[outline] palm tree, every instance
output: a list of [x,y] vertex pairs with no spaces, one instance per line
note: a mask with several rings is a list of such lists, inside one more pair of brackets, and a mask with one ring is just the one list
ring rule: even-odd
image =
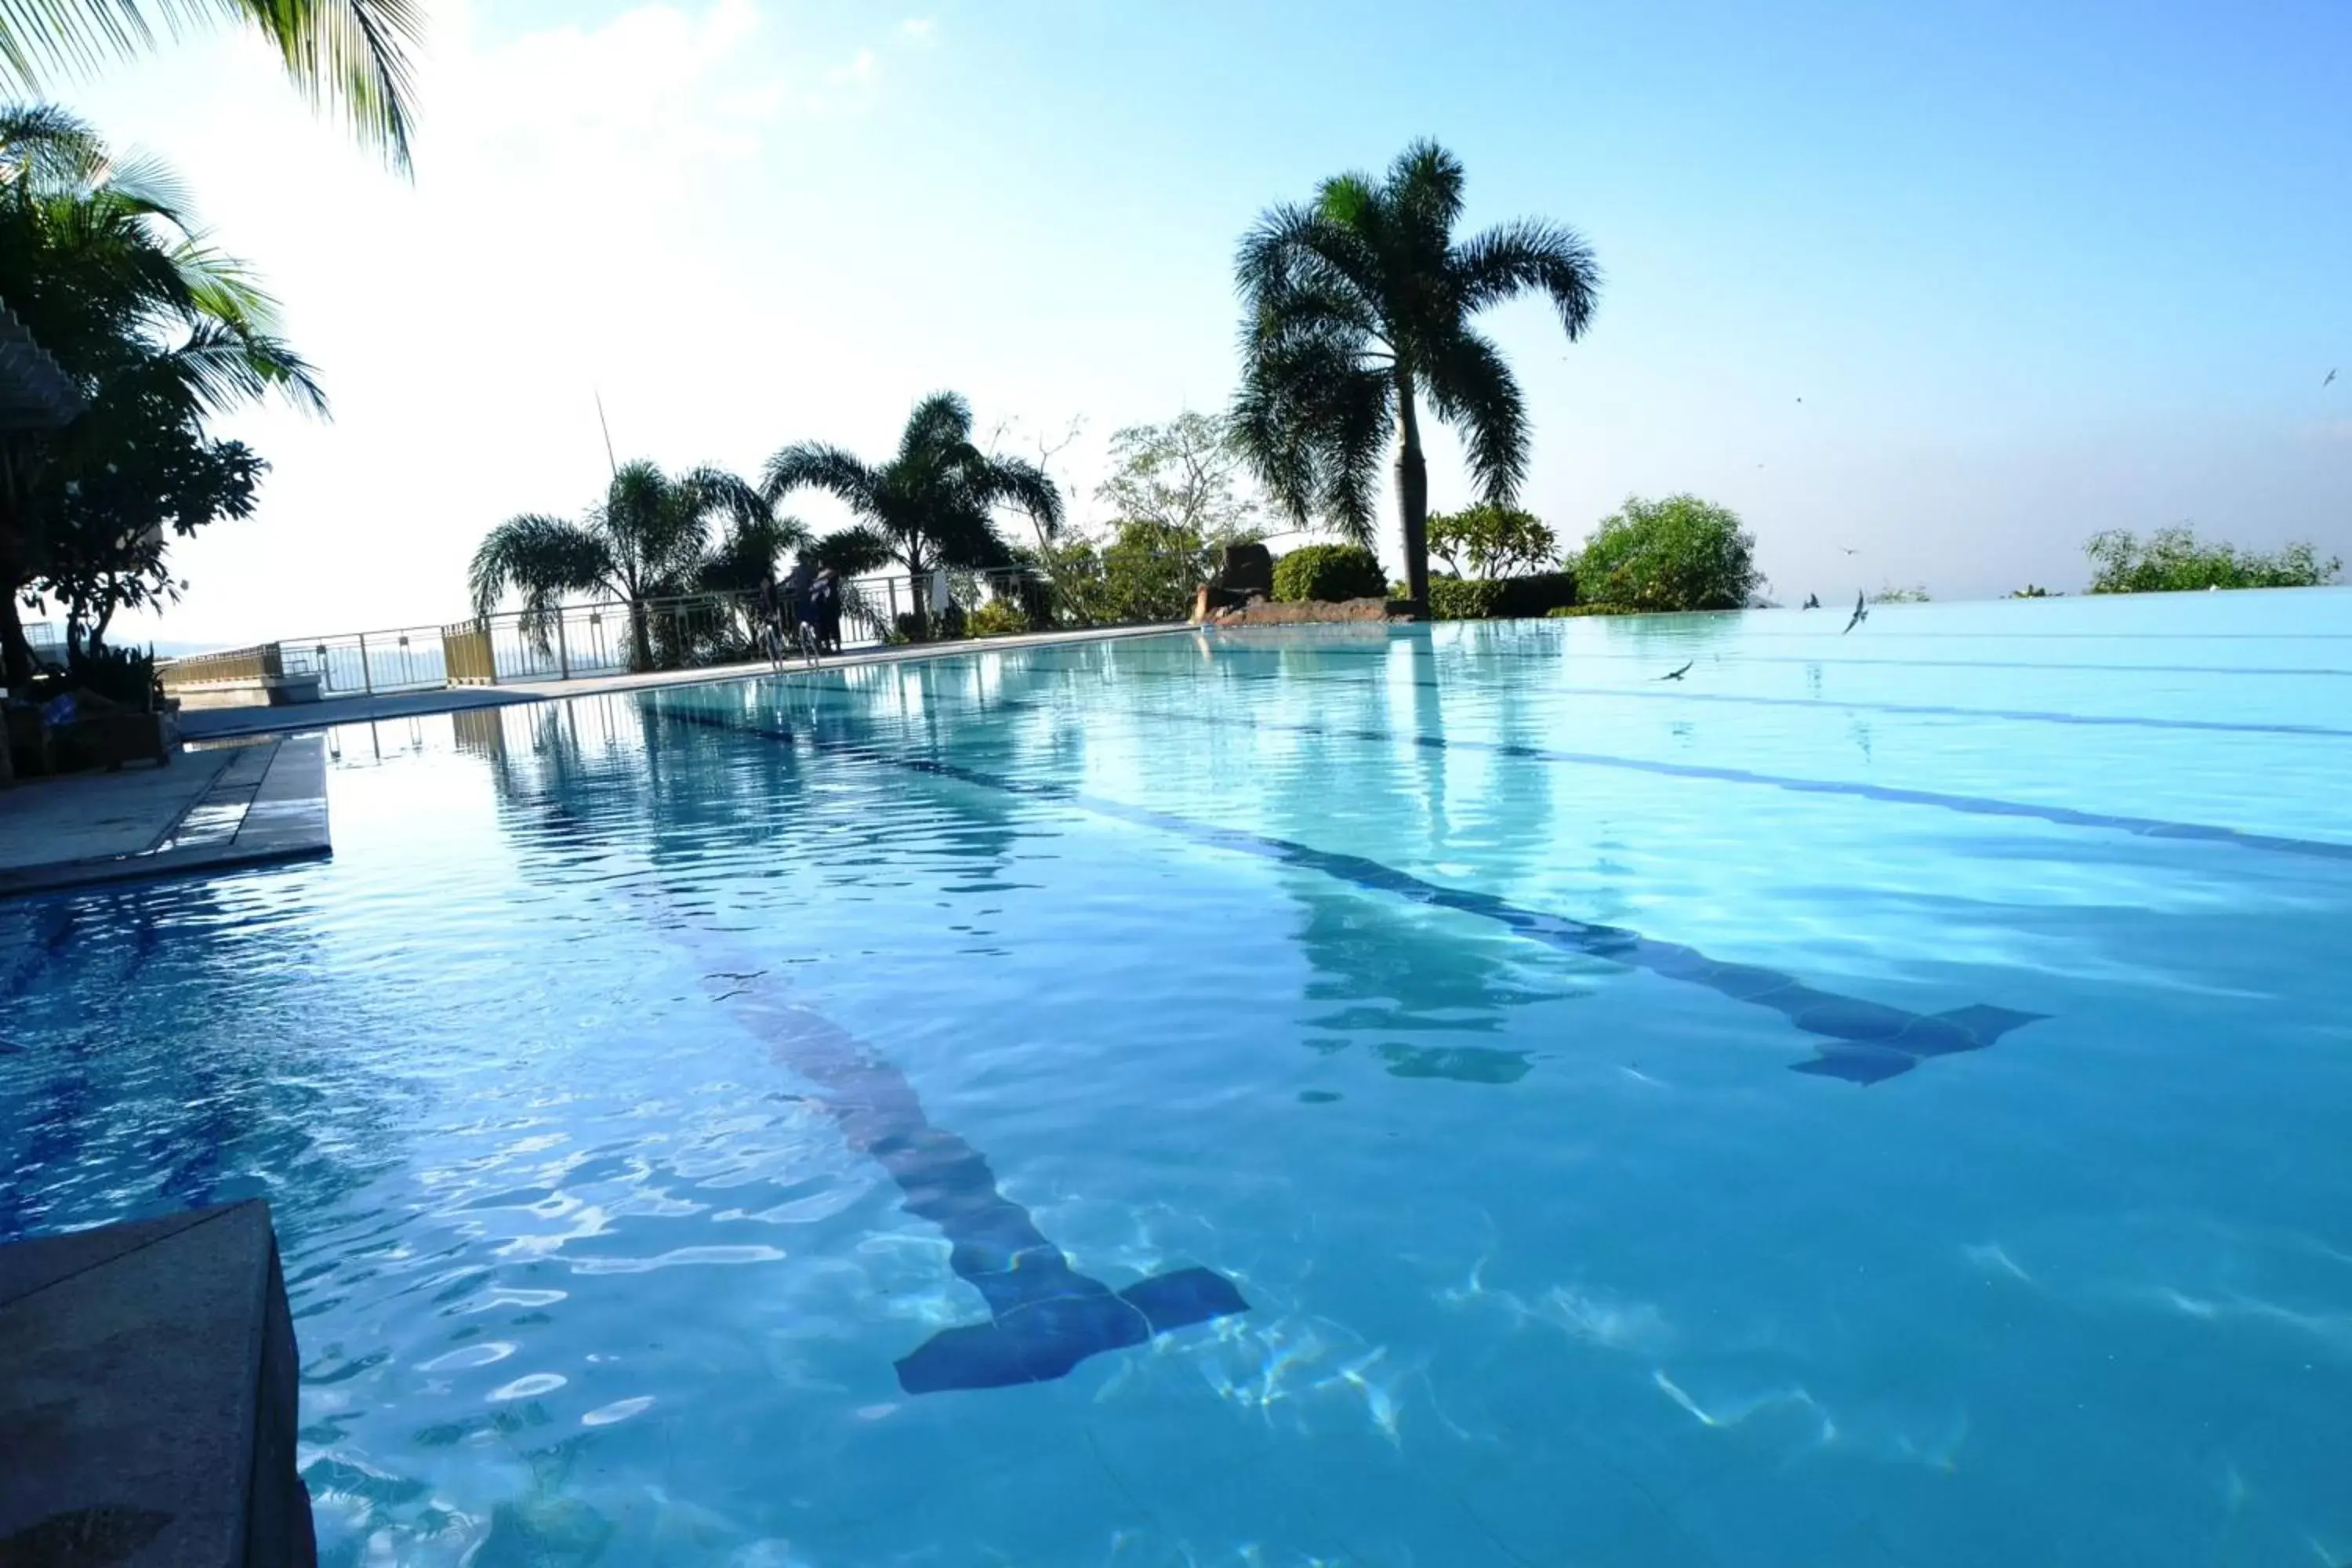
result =
[[[820,554],[845,558],[858,552],[894,560],[918,581],[938,566],[982,569],[1008,564],[1012,551],[995,528],[993,513],[1002,505],[1024,508],[1047,536],[1058,531],[1063,518],[1060,492],[1042,468],[1023,459],[998,457],[981,451],[971,440],[972,416],[965,400],[943,391],[922,399],[909,416],[898,454],[880,467],[869,466],[839,447],[814,442],[788,445],[769,459],[761,488],[772,503],[803,487],[825,490],[841,499],[862,521],[819,545]],[[928,636],[927,608],[919,581],[914,613],[916,636]]]
[[1600,273],[1589,247],[1571,228],[1541,220],[1518,220],[1457,241],[1452,232],[1462,208],[1463,168],[1451,153],[1426,140],[1408,147],[1381,182],[1353,173],[1323,182],[1312,204],[1270,208],[1241,244],[1235,272],[1244,303],[1243,384],[1234,407],[1236,437],[1274,498],[1303,523],[1317,510],[1347,537],[1369,545],[1374,534],[1377,466],[1392,427],[1397,433],[1396,479],[1410,596],[1427,603],[1427,474],[1420,430],[1420,398],[1464,437],[1470,468],[1487,501],[1510,505],[1527,467],[1529,436],[1521,390],[1496,345],[1470,324],[1480,310],[1530,289],[1549,296],[1570,341],[1582,336],[1594,306]]
[[[0,107],[0,296],[68,374],[85,413],[63,432],[14,432],[0,440],[0,645],[11,686],[27,679],[31,662],[16,605],[59,544],[78,460],[105,463],[108,440],[169,440],[192,461],[205,464],[224,456],[203,432],[205,418],[273,393],[320,414],[326,403],[310,368],[279,337],[275,303],[244,263],[215,249],[194,217],[172,171],[152,159],[117,160],[88,125],[55,108]],[[182,514],[181,532],[210,519]],[[232,498],[215,496],[214,511]]]
[[194,19],[236,19],[260,32],[275,48],[299,89],[314,104],[335,100],[362,141],[380,148],[402,169],[408,167],[414,89],[408,55],[421,35],[421,10],[413,0],[0,0],[0,92],[34,96],[54,72],[84,73],[100,59],[143,52],[155,45],[158,20],[170,34]]
[[544,647],[564,594],[598,592],[629,605],[633,666],[643,670],[654,665],[647,602],[701,591],[709,563],[709,526],[716,517],[730,519],[735,542],[748,535],[771,540],[784,529],[757,490],[737,476],[706,466],[673,479],[653,463],[640,460],[616,469],[604,498],[577,522],[544,514],[519,514],[489,531],[473,556],[469,576],[475,614],[487,618],[510,589],[521,598],[523,631]]

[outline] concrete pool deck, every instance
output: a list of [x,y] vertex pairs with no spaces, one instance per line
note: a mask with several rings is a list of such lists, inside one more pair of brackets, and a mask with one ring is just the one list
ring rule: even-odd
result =
[[168,766],[127,767],[121,773],[28,779],[0,794],[0,898],[99,883],[214,871],[324,854],[330,849],[323,739],[311,734],[178,753]]
[[268,1205],[252,1200],[0,1246],[0,1564],[236,1564],[247,1568],[308,1568],[317,1561],[308,1493],[296,1468],[299,1357]]
[[[747,663],[635,674],[530,681],[332,699],[312,703],[182,710],[181,732],[191,741],[317,730],[341,725],[643,689],[765,678],[780,672],[764,660]],[[1091,629],[865,649],[826,658],[814,668],[819,670],[929,660],[984,652],[1003,652],[1161,636],[1195,628],[1181,624]],[[796,662],[786,665],[781,673],[798,673],[811,668]]]

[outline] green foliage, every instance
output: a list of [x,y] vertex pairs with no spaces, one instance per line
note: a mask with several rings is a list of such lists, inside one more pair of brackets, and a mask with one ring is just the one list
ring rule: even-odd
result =
[[16,610],[28,593],[57,597],[68,609],[69,641],[101,632],[116,607],[170,600],[179,591],[163,559],[169,540],[249,510],[263,462],[239,442],[214,440],[206,426],[213,417],[275,392],[314,412],[325,404],[309,368],[278,336],[275,304],[244,263],[217,250],[186,211],[177,179],[154,159],[117,159],[92,129],[58,109],[0,107],[0,293],[69,382],[82,412],[60,429],[16,428],[0,434],[0,638],[15,681],[29,678],[31,658]]
[[1443,620],[1546,616],[1572,605],[1576,595],[1575,577],[1569,573],[1556,572],[1506,578],[1475,579],[1438,576],[1431,578],[1429,611],[1433,619]]
[[152,710],[157,690],[153,651],[102,647],[75,651],[70,657],[67,675],[67,685],[85,689],[123,707],[144,711]]
[[1549,618],[1579,618],[1591,616],[1632,616],[1648,613],[1632,606],[1603,604],[1580,603],[1572,605],[1556,607],[1546,613]]
[[1454,513],[1432,513],[1428,520],[1427,535],[1430,552],[1444,559],[1454,575],[1462,575],[1458,560],[1467,560],[1472,578],[1496,578],[1549,568],[1559,561],[1559,547],[1556,533],[1531,512],[1486,500]]
[[1574,563],[1580,595],[1586,602],[1654,612],[1734,609],[1743,607],[1763,581],[1753,563],[1754,539],[1732,511],[1686,493],[1654,500],[1630,497],[1620,511],[1602,521]]
[[773,516],[768,500],[741,479],[716,468],[699,468],[675,479],[649,461],[624,465],[612,479],[604,498],[576,522],[543,514],[522,514],[501,523],[484,538],[470,563],[469,583],[476,615],[488,616],[510,590],[521,600],[523,629],[544,647],[557,610],[567,594],[604,594],[631,607],[633,668],[646,670],[670,660],[653,644],[644,607],[649,601],[696,593],[713,566],[709,532],[714,519],[730,519],[729,543],[716,570],[722,577],[774,559],[788,543],[806,539],[797,524]]
[[[1108,542],[1079,539],[1056,542],[1024,555],[1033,563],[1054,606],[1054,621],[1080,626],[1164,623],[1182,620],[1190,614],[1198,584],[1214,574],[1218,552],[1192,531],[1132,520],[1118,523]],[[1031,620],[1043,624],[1043,606],[1031,606]]]
[[1240,245],[1235,275],[1244,303],[1244,365],[1234,409],[1235,437],[1278,507],[1303,524],[1316,518],[1355,543],[1370,544],[1384,456],[1397,435],[1409,584],[1426,584],[1426,473],[1418,434],[1422,405],[1460,433],[1468,467],[1485,500],[1507,505],[1526,471],[1531,438],[1522,391],[1496,344],[1474,325],[1482,310],[1527,292],[1544,296],[1571,342],[1587,330],[1597,293],[1600,271],[1583,238],[1561,225],[1527,218],[1457,237],[1465,180],[1460,161],[1433,142],[1409,145],[1381,179],[1356,172],[1324,181],[1310,202],[1269,208]]
[[999,598],[987,601],[971,609],[965,616],[965,631],[972,637],[983,637],[1027,633],[1034,629],[1029,617],[1020,604],[1011,599]]
[[1874,604],[1905,604],[1930,602],[1930,597],[1923,584],[1907,587],[1885,586],[1876,594],[1869,595],[1869,601]]
[[2064,595],[2061,593],[2056,593],[2039,586],[2029,584],[2025,588],[2012,592],[2008,597],[2014,599],[2034,599]]
[[[919,401],[908,417],[897,455],[880,465],[869,465],[839,447],[814,442],[795,443],[774,453],[764,468],[761,489],[772,505],[795,490],[814,488],[835,495],[911,578],[921,579],[938,566],[980,570],[1008,565],[1015,557],[995,525],[997,510],[1014,506],[1029,513],[1043,541],[1050,541],[1063,523],[1062,499],[1051,479],[1035,463],[983,453],[971,441],[971,409],[960,395],[940,391]],[[927,612],[919,607],[914,616],[919,628]]]
[[1319,544],[1302,547],[1277,559],[1274,570],[1274,596],[1278,602],[1336,602],[1386,595],[1387,579],[1375,554],[1360,544]]
[[1129,426],[1111,438],[1110,454],[1118,468],[1095,493],[1125,522],[1149,524],[1169,537],[1190,534],[1213,553],[1226,543],[1257,540],[1263,533],[1264,508],[1258,497],[1246,487],[1244,460],[1227,419],[1187,410],[1165,424]]
[[2143,542],[2126,530],[2108,530],[2094,535],[2084,546],[2095,569],[2089,593],[2108,594],[2321,585],[2335,581],[2342,567],[2340,558],[2319,559],[2313,544],[2296,542],[2270,555],[2238,550],[2224,542],[2200,542],[2189,527],[2159,529]]

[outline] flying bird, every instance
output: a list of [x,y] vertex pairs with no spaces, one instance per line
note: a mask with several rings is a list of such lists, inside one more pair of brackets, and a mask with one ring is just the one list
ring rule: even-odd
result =
[[1817,594],[1810,594],[1801,608],[1810,610],[1810,609],[1821,607]]
[[1851,632],[1857,626],[1866,619],[1868,613],[1865,597],[1863,592],[1858,591],[1856,603],[1851,619],[1841,634],[1842,636]]
[[1664,680],[1680,680],[1696,663],[1694,659],[1677,669],[1657,679]]
[[1851,556],[1858,553],[1858,549],[1852,547],[1840,547],[1843,553]]
[[2331,384],[2336,377],[2336,369],[2331,368],[2322,384],[2323,388]]

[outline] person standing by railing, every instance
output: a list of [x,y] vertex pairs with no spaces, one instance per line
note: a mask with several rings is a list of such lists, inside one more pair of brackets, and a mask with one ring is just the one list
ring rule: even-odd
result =
[[827,566],[818,573],[810,595],[817,645],[821,652],[841,652],[840,629],[842,613],[841,585],[833,569]]

